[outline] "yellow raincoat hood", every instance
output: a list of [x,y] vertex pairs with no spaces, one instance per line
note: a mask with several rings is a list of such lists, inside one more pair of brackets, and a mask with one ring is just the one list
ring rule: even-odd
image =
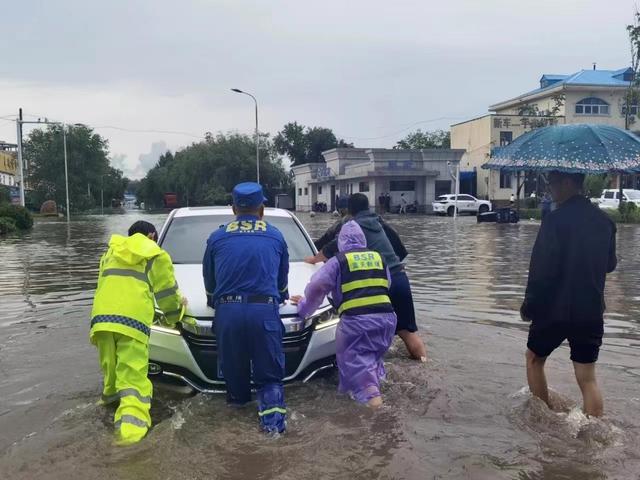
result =
[[143,260],[147,260],[162,253],[162,249],[152,240],[140,233],[137,233],[132,236],[127,237],[115,234],[110,238],[109,246],[112,250],[113,255],[126,264],[134,265],[139,263]]

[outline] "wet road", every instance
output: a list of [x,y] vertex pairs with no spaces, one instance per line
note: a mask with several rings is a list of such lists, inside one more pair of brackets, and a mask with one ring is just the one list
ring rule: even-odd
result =
[[[639,254],[640,227],[620,226],[618,239],[620,263],[607,285],[608,308],[606,334],[598,367],[608,412],[603,420],[587,420],[575,407],[580,398],[565,345],[548,361],[549,383],[564,411],[554,414],[528,395],[523,364],[526,327],[518,318],[530,252],[538,226],[527,222],[516,225],[478,225],[468,218],[390,217],[411,251],[408,264],[422,334],[427,343],[430,359],[426,366],[407,360],[402,346],[396,343],[387,357],[389,378],[384,390],[386,405],[375,414],[336,394],[336,375],[286,389],[290,414],[288,434],[273,440],[257,432],[254,409],[228,411],[221,396],[182,396],[157,390],[152,413],[155,425],[145,442],[126,449],[111,447],[111,412],[94,405],[100,391],[100,376],[95,349],[88,344],[88,322],[99,257],[111,232],[123,233],[134,220],[144,217],[160,227],[163,215],[88,217],[68,225],[55,221],[38,221],[32,232],[0,241],[0,479],[153,479],[250,478],[438,479],[443,478],[496,479],[640,479],[640,333]],[[334,220],[327,215],[301,217],[312,235],[317,236]]]

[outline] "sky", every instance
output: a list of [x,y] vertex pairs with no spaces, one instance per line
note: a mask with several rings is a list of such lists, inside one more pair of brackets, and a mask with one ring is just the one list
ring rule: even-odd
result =
[[253,93],[259,101],[260,130],[274,134],[289,122],[332,128],[338,136],[360,147],[389,147],[414,129],[447,129],[451,124],[483,114],[491,104],[536,88],[542,73],[566,74],[589,68],[616,69],[629,65],[629,49],[625,26],[632,21],[635,5],[632,0],[395,0],[252,1],[238,0],[110,0],[104,3],[82,0],[0,0],[3,21],[0,39],[0,140],[16,142],[15,114],[21,106],[26,119],[42,118],[89,125],[108,140],[113,164],[132,178],[141,178],[167,149],[174,151],[202,138],[207,131],[253,133],[254,109],[252,98],[230,92],[233,87]]

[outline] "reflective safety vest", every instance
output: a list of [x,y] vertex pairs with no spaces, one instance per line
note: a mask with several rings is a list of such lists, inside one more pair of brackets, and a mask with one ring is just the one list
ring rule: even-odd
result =
[[335,255],[340,263],[342,302],[338,308],[339,315],[346,313],[352,315],[393,312],[394,310],[389,297],[389,283],[386,266],[381,256],[378,252],[366,250],[357,250]]
[[115,235],[111,237],[108,250],[101,259],[98,283],[93,304],[90,337],[93,344],[95,332],[100,331],[116,332],[133,338],[147,345],[156,305],[164,312],[168,323],[173,324],[180,320],[184,309],[181,304],[181,295],[178,289],[170,256],[153,241],[141,234],[136,234],[130,237]]

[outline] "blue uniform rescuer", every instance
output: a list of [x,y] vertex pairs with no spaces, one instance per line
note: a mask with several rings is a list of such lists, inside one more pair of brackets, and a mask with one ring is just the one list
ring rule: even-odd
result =
[[265,198],[261,185],[251,182],[237,184],[233,191],[233,209],[236,219],[213,232],[208,240],[203,262],[203,275],[209,306],[215,308],[215,330],[218,343],[218,359],[227,387],[227,403],[233,406],[241,406],[251,400],[251,379],[257,390],[258,412],[261,428],[268,433],[282,433],[285,429],[286,413],[282,383],[285,371],[282,344],[284,328],[279,315],[279,304],[288,299],[288,276],[289,262],[287,245],[280,231],[263,220]]

